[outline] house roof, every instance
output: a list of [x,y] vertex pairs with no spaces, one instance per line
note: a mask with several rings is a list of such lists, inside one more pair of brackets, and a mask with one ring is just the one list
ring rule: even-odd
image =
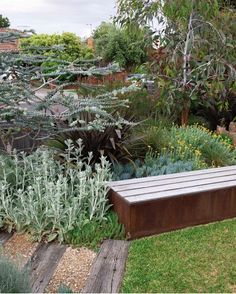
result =
[[[18,51],[19,49],[19,40],[15,40],[11,41],[2,43],[0,43],[0,52],[7,52]],[[6,28],[0,28],[0,33],[4,33],[19,32],[19,30]]]

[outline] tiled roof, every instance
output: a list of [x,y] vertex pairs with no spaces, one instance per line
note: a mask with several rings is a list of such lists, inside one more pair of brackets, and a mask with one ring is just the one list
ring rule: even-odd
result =
[[[19,47],[19,41],[17,40],[14,41],[1,43],[0,44],[0,52],[18,51]],[[0,28],[0,33],[15,32],[19,32],[18,30],[14,29],[4,28]]]

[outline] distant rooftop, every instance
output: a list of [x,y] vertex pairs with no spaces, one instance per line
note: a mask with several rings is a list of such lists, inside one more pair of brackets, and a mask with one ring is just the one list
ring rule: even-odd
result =
[[[9,52],[13,51],[15,52],[19,50],[19,42],[18,40],[14,40],[12,41],[1,43],[0,44],[0,52]],[[0,28],[0,33],[7,33],[16,32],[20,32],[19,30],[7,28]]]

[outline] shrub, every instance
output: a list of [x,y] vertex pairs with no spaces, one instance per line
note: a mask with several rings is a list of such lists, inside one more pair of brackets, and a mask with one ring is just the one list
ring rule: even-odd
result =
[[109,164],[102,155],[100,164],[96,164],[93,171],[90,163],[92,156],[91,152],[86,158],[82,158],[82,142],[80,139],[77,150],[69,140],[67,143],[67,151],[64,155],[65,161],[63,165],[54,159],[54,152],[40,149],[26,157],[23,153],[21,160],[16,154],[14,157],[14,171],[16,178],[15,186],[8,182],[7,171],[4,167],[4,162],[1,163],[3,171],[4,177],[0,182],[0,227],[4,227],[10,231],[13,229],[27,231],[40,241],[43,236],[49,241],[58,237],[59,241],[63,241],[66,234],[78,227],[82,227],[87,222],[93,220],[101,221],[105,219],[105,216],[109,207],[107,197],[107,181],[110,180],[110,173]]
[[118,165],[114,167],[113,174],[113,180],[122,180],[132,178],[137,178],[141,177],[154,176],[168,174],[181,172],[194,170],[199,168],[199,167],[194,160],[186,160],[184,161],[179,159],[173,158],[173,154],[169,153],[157,154],[152,153],[148,153],[145,158],[143,162],[137,160],[134,164]]
[[179,160],[184,161],[195,161],[196,168],[202,168],[218,166],[225,166],[234,164],[236,161],[236,151],[232,144],[232,140],[215,134],[204,127],[196,125],[185,127],[179,127],[175,126],[169,127],[162,127],[162,125],[156,125],[154,124],[149,127],[143,128],[142,133],[144,134],[142,144],[140,148],[141,151],[147,150],[148,146],[151,150],[161,153],[166,152],[171,155],[172,159],[175,161]]
[[138,139],[134,147],[132,146],[129,147],[130,152],[137,158],[144,158],[147,152],[151,150],[159,152],[161,152],[163,148],[165,148],[169,145],[170,137],[170,132],[171,124],[168,120],[164,118],[161,118],[158,120],[149,119],[140,124],[135,130],[135,135]]
[[105,127],[104,130],[78,130],[67,132],[57,136],[53,139],[48,142],[47,145],[55,149],[60,153],[66,150],[67,147],[65,142],[70,139],[77,148],[79,138],[83,141],[83,145],[82,156],[86,156],[91,151],[93,155],[90,163],[93,165],[99,162],[101,154],[107,158],[110,163],[114,164],[120,162],[125,162],[131,160],[132,154],[128,151],[128,147],[137,140],[132,134],[132,127],[135,125],[131,123],[127,123],[120,128],[110,125]]
[[113,170],[113,179],[118,180],[127,179],[135,177],[139,177],[152,176],[187,171],[212,167],[225,166],[235,164],[236,160],[236,150],[232,145],[232,141],[227,137],[218,136],[205,128],[199,126],[179,127],[173,126],[170,128],[162,128],[159,126],[153,125],[146,129],[146,134],[143,138],[143,143],[140,147],[139,153],[143,152],[149,148],[149,152],[145,156],[144,160],[136,160],[134,164],[116,165]]
[[83,245],[89,247],[94,248],[105,239],[124,239],[125,235],[124,226],[119,223],[117,215],[113,212],[109,212],[105,220],[101,222],[94,220],[84,223],[83,226],[75,228],[75,229],[67,234],[65,238],[66,242],[73,245],[79,246]]
[[224,143],[230,145],[228,146],[233,146],[233,139],[227,134],[221,133],[223,134],[219,134],[218,136],[219,140],[220,140]]
[[21,39],[20,46],[24,53],[34,54],[37,53],[38,48],[45,48],[44,56],[51,56],[57,59],[62,60],[73,61],[84,58],[84,59],[93,58],[93,51],[83,44],[80,38],[73,33],[65,32],[60,35],[56,34],[48,35],[50,34],[43,34],[33,35],[29,38]]
[[210,128],[210,124],[204,117],[196,115],[191,114],[189,117],[189,121],[188,124],[191,125],[198,125],[196,124],[203,126],[207,128]]
[[147,47],[151,45],[152,41],[148,30],[139,28],[137,25],[133,26],[129,25],[129,28],[123,29],[111,23],[107,23],[103,22],[93,33],[93,37],[95,41],[95,48],[96,54],[100,56],[107,62],[115,61],[119,63],[123,67],[132,67],[141,64],[146,61],[147,57]]
[[155,112],[156,101],[154,96],[148,94],[147,90],[143,89],[138,91],[130,93],[127,93],[124,98],[128,100],[130,102],[129,104],[129,108],[122,110],[124,111],[126,115],[135,117],[138,120],[143,120],[153,116]]
[[67,286],[63,284],[61,284],[58,289],[57,292],[58,293],[73,293],[73,291]]
[[0,293],[30,293],[33,291],[30,289],[29,276],[27,272],[28,271],[20,271],[16,265],[12,262],[2,256],[0,256]]
[[190,126],[188,127],[172,127],[171,132],[171,139],[170,143],[175,150],[178,146],[182,146],[187,150],[194,150],[195,154],[198,154],[201,161],[203,161],[208,167],[233,165],[236,161],[236,150],[230,144],[225,141],[221,139],[221,137],[211,132],[204,127],[196,126]]

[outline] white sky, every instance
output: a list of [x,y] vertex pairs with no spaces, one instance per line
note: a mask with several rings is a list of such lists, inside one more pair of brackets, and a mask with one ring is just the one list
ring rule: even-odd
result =
[[116,0],[0,0],[0,14],[9,18],[12,28],[21,29],[34,29],[38,33],[59,33],[68,31],[76,33],[82,37],[89,36],[92,30],[96,27],[103,21],[108,21],[111,16],[115,15],[115,4]]

